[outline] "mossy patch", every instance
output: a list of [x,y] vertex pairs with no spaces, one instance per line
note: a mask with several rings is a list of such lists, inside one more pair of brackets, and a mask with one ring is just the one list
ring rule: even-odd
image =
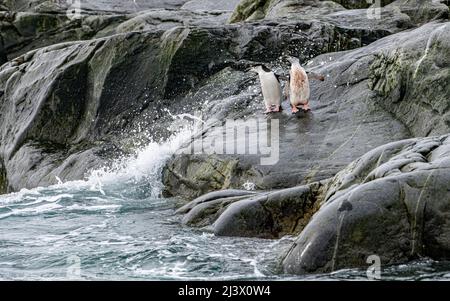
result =
[[369,88],[383,96],[388,96],[395,89],[402,85],[402,79],[406,70],[405,67],[405,63],[402,59],[402,56],[400,52],[397,51],[393,53],[385,53],[377,54],[375,59],[370,67],[369,82]]

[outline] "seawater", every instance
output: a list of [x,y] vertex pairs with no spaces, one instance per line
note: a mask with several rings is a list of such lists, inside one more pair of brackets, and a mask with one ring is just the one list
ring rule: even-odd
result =
[[[118,161],[113,167],[91,171],[85,180],[61,183],[48,187],[43,187],[0,196],[0,280],[239,280],[367,280],[365,269],[344,270],[329,274],[298,276],[281,275],[278,267],[282,256],[291,245],[294,238],[288,236],[278,240],[218,237],[204,231],[181,226],[180,217],[174,214],[177,204],[175,199],[161,198],[162,185],[160,175],[165,162],[190,135],[189,130],[176,135],[164,143],[151,143],[132,156]],[[450,279],[450,263],[422,259],[411,264],[385,268],[382,272],[382,279],[394,280]]]

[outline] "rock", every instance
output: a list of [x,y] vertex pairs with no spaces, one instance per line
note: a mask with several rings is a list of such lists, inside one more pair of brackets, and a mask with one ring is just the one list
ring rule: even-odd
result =
[[449,19],[449,7],[440,1],[426,0],[415,0],[411,1],[407,0],[397,0],[385,7],[387,8],[396,10],[408,15],[411,19],[413,23],[418,24],[423,24],[430,21],[442,19],[447,20]]
[[149,10],[151,11],[146,11],[131,17],[126,21],[117,26],[115,30],[116,33],[122,33],[136,31],[143,31],[168,30],[175,27],[182,26],[197,26],[201,27],[212,26],[216,26],[221,24],[225,24],[231,13],[226,11],[214,12],[209,12],[194,10],[195,11],[187,10],[180,10],[175,13],[171,10]]
[[[285,49],[295,49],[289,42],[293,37],[307,45],[321,45],[321,52],[345,46],[345,41],[351,39],[351,34],[339,37],[343,45],[338,45],[333,39],[335,26],[323,22],[311,23],[307,22],[279,26],[275,24],[262,24],[254,26],[176,27],[166,31],[132,32],[84,42],[64,43],[32,51],[18,57],[0,69],[0,90],[5,91],[1,99],[2,115],[0,121],[2,126],[0,155],[4,161],[10,191],[55,183],[55,175],[66,181],[81,178],[87,170],[103,164],[113,156],[129,152],[132,148],[133,139],[124,134],[139,124],[149,130],[155,139],[168,137],[172,132],[167,125],[174,121],[164,109],[169,109],[173,114],[186,112],[186,108],[178,103],[187,103],[193,107],[201,105],[206,99],[197,92],[210,91],[211,105],[205,106],[205,112],[216,112],[211,118],[226,116],[231,112],[242,114],[235,106],[237,99],[248,112],[251,99],[242,91],[248,88],[249,74],[232,68],[242,69],[246,61],[259,60],[272,61],[281,56]],[[227,188],[222,185],[228,170],[234,170],[232,161],[221,164],[201,164],[203,173],[210,166],[217,166],[209,170],[207,178],[200,174],[196,179],[205,179],[205,185],[215,189]],[[209,172],[216,173],[218,184],[209,184]],[[312,49],[305,49],[302,58],[317,53]],[[316,31],[321,28],[327,29],[320,39]],[[75,157],[84,162],[84,166],[74,165]],[[197,190],[196,194],[210,192],[210,188]],[[297,28],[304,28],[305,32],[297,33]],[[224,81],[225,74],[232,74]],[[222,110],[217,110],[219,102]]]
[[45,13],[64,13],[68,10],[73,8],[96,14],[105,13],[131,13],[145,10],[158,8],[175,9],[180,7],[189,0],[137,0],[133,1],[113,0],[77,0],[78,2],[70,0],[6,0],[6,6],[13,11],[31,11]]
[[227,190],[224,190],[208,193],[194,200],[183,206],[176,211],[177,214],[184,214],[188,212],[196,206],[200,204],[201,204],[219,199],[221,199],[233,197],[242,197],[242,196],[246,197],[250,195],[254,195],[256,193],[255,192],[243,190],[238,190],[231,189]]
[[324,203],[299,236],[283,261],[284,272],[291,274],[318,273],[334,271],[340,269],[366,266],[366,259],[373,254],[379,256],[383,265],[399,264],[418,257],[426,256],[436,260],[448,260],[450,248],[448,201],[449,197],[450,137],[446,136],[415,139],[396,142],[375,149],[354,162],[338,174],[330,183]]
[[245,196],[238,196],[236,197],[230,197],[217,199],[202,203],[195,206],[184,216],[182,220],[182,224],[187,225],[193,227],[200,227],[204,230],[208,231],[212,231],[211,226],[222,214],[227,209],[230,204],[237,202],[245,198]]
[[[6,53],[4,49],[4,44],[3,39],[0,35],[0,66],[4,64],[4,63],[8,61],[8,59]],[[0,92],[3,93],[3,92],[4,91]],[[0,96],[1,98],[1,94]]]
[[[165,178],[170,180],[168,189],[178,195],[195,196],[197,191],[205,192],[214,190],[210,183],[221,189],[241,187],[245,180],[255,183],[256,188],[265,190],[302,185],[273,192],[258,193],[252,196],[215,198],[210,201],[189,204],[182,221],[189,225],[208,229],[217,235],[274,238],[287,234],[301,233],[282,263],[285,273],[296,274],[329,272],[344,268],[364,267],[369,256],[378,255],[384,265],[403,263],[420,256],[428,256],[436,260],[447,260],[450,246],[447,221],[448,171],[450,164],[450,139],[448,132],[446,100],[450,94],[445,84],[449,79],[448,49],[450,22],[427,24],[414,30],[391,35],[360,49],[316,56],[307,66],[311,71],[327,75],[327,80],[313,85],[313,122],[307,123],[304,117],[294,118],[284,113],[268,118],[280,120],[280,159],[277,164],[266,168],[259,164],[254,155],[177,155],[169,164],[165,172]],[[201,134],[211,139],[222,132],[207,128]],[[227,166],[233,161],[233,168],[216,168],[212,174],[209,166]],[[239,108],[240,113],[257,119],[261,117]],[[328,128],[319,126],[321,118],[333,124]],[[424,135],[433,137],[402,140],[398,138]],[[295,143],[298,136],[308,147],[301,148]],[[250,123],[248,129],[250,134],[259,130]],[[334,168],[342,170],[327,181]],[[187,178],[193,181],[178,190]],[[336,119],[325,118],[330,110]],[[373,150],[376,140],[381,146]],[[301,129],[307,129],[303,138]],[[244,144],[239,138],[235,138],[238,143]],[[434,89],[429,89],[432,81]],[[228,116],[241,116],[234,113]]]
[[262,194],[234,202],[225,209],[218,217],[212,226],[215,235],[222,236],[258,237],[263,238],[279,238],[285,235],[300,232],[309,221],[311,217],[318,208],[318,201],[317,195],[322,185],[321,183],[315,183],[311,185],[303,186]]
[[[346,8],[351,9],[359,9],[368,8],[373,5],[370,1],[350,0],[332,0],[335,2],[340,4]],[[384,6],[388,4],[393,2],[395,0],[380,0],[378,4],[381,6]]]
[[297,187],[271,192],[251,192],[235,190],[226,190],[209,193],[196,199],[177,210],[177,214],[185,214],[182,220],[183,224],[195,227],[201,227],[205,230],[210,231],[219,236],[238,236],[245,237],[278,238],[284,235],[297,233],[302,230],[319,207],[321,190],[324,186],[325,183],[314,183],[310,185]]
[[[125,35],[88,42],[67,43],[40,49],[30,53],[18,60],[4,65],[0,70],[0,90],[4,90],[4,94],[1,98],[1,142],[0,155],[4,161],[10,191],[55,183],[55,175],[64,180],[79,179],[90,169],[104,163],[104,159],[123,154],[116,146],[115,138],[122,130],[132,115],[137,114],[148,99],[142,91],[153,91],[157,95],[156,86],[163,87],[156,79],[164,80],[160,74],[155,72],[157,65],[161,67],[159,51],[164,53],[164,49],[159,49],[160,34],[148,33],[144,35]],[[130,86],[123,80],[124,76],[135,82],[134,86]],[[154,74],[154,79],[150,76],[142,79],[142,74]],[[153,59],[142,60],[144,56]],[[130,104],[129,99],[135,100]]]
[[[375,53],[375,59],[370,67],[369,86],[375,93],[374,99],[406,125],[414,136],[424,136],[447,134],[449,125],[448,98],[450,91],[448,84],[450,77],[450,57],[449,53],[450,45],[450,22],[440,24],[428,24],[410,33],[398,34],[396,41],[400,47],[392,45],[384,47],[383,51]],[[414,33],[415,39],[410,38]]]
[[265,17],[266,13],[267,6],[270,4],[270,0],[242,0],[237,6],[230,19],[229,23],[234,23],[247,20],[263,19]]
[[334,2],[330,1],[323,1],[309,0],[305,1],[293,0],[271,0],[266,12],[264,18],[269,19],[277,19],[281,18],[286,19],[292,19],[296,20],[301,19],[319,19],[323,16],[332,13],[340,11],[345,11],[344,7]]
[[[440,24],[428,24],[413,31],[400,33],[384,38],[365,47],[352,51],[318,56],[308,66],[311,70],[327,76],[325,82],[312,82],[312,114],[298,118],[290,116],[288,106],[284,107],[286,112],[270,117],[279,121],[279,160],[274,166],[261,166],[258,156],[233,154],[218,157],[207,153],[190,156],[185,154],[170,161],[165,172],[166,194],[180,195],[191,198],[216,189],[239,188],[247,181],[254,183],[258,189],[264,190],[285,188],[327,179],[358,157],[377,146],[413,136],[440,135],[448,132],[446,100],[450,94],[447,86],[448,78],[448,58],[444,53],[448,53],[448,23]],[[179,185],[186,179],[207,179],[211,176],[209,166],[228,166],[226,176],[214,176],[215,181],[200,180],[202,189]],[[257,124],[266,122],[265,118],[257,114],[253,116],[253,106],[246,116],[255,119],[249,123],[249,136],[258,133]],[[217,131],[205,129],[202,135],[212,141]],[[428,89],[432,81],[437,89]],[[221,119],[228,118],[221,115]]]
[[0,161],[0,194],[4,194],[7,193],[8,189],[8,185],[6,171],[5,169],[2,161]]
[[[253,21],[263,19],[277,20],[278,19],[321,19],[325,16],[329,18],[337,17],[345,15],[344,19],[349,22],[349,26],[361,26],[368,29],[370,28],[383,27],[388,28],[390,31],[399,32],[393,28],[399,27],[404,29],[404,26],[420,25],[431,20],[448,19],[449,13],[449,8],[444,4],[432,0],[420,1],[412,1],[400,0],[394,1],[388,0],[379,2],[380,8],[373,5],[366,1],[325,1],[309,0],[305,1],[295,0],[243,0],[236,8],[230,19],[230,23],[245,21]],[[341,11],[341,15],[334,14]],[[352,8],[348,11],[344,8]],[[388,24],[384,23],[388,20]]]
[[126,16],[114,15],[86,16],[79,19],[75,18],[71,20],[66,14],[56,13],[46,13],[24,12],[0,14],[0,28],[4,42],[5,51],[11,58],[15,58],[24,54],[29,51],[39,48],[63,42],[82,40],[87,40],[103,32],[107,32],[106,35],[115,33],[109,27],[115,27],[128,18]]
[[187,2],[180,8],[182,9],[196,11],[205,11],[209,12],[216,11],[228,11],[232,12],[240,1],[240,0],[217,1],[213,0],[192,0]]
[[[360,28],[362,33],[361,36],[361,46],[367,45],[383,37],[409,29],[414,27],[414,23],[411,20],[408,15],[401,13],[394,9],[383,8],[380,12],[380,18],[369,18],[367,10],[344,10],[331,13],[321,17],[323,19],[342,28],[342,32],[349,30],[353,30],[356,28]],[[369,29],[377,29],[375,30],[367,30]]]

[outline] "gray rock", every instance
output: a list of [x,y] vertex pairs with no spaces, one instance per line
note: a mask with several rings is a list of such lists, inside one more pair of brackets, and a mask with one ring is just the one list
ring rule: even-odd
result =
[[159,8],[175,9],[180,7],[189,0],[77,0],[78,2],[70,0],[5,0],[7,7],[12,11],[31,11],[43,13],[63,13],[72,8],[78,9],[87,12],[92,12],[96,14],[103,13],[131,13],[150,9]]
[[71,19],[64,13],[9,12],[0,13],[0,26],[1,34],[3,38],[5,51],[11,59],[15,58],[24,54],[29,51],[39,48],[64,42],[83,40],[88,40],[99,34],[103,33],[104,36],[116,33],[112,30],[128,18],[126,15],[109,15],[89,16],[85,15],[78,19],[77,18]]
[[[116,137],[117,132],[123,133],[137,125],[146,126],[156,139],[167,137],[171,132],[166,125],[174,120],[162,108],[169,108],[172,113],[186,113],[183,102],[193,108],[198,107],[213,118],[251,115],[256,107],[255,97],[257,93],[245,93],[253,77],[245,68],[258,62],[273,62],[287,53],[298,55],[304,60],[320,53],[350,49],[359,46],[365,30],[344,28],[326,21],[305,21],[282,24],[267,22],[238,26],[220,26],[220,14],[180,11],[180,16],[186,14],[187,24],[180,27],[176,17],[170,17],[169,11],[157,9],[134,16],[87,16],[76,23],[67,23],[66,15],[23,12],[4,15],[4,19],[24,40],[14,45],[12,33],[6,43],[7,49],[17,54],[60,38],[62,33],[68,40],[81,36],[86,37],[106,35],[108,37],[85,42],[66,43],[29,52],[19,56],[12,62],[2,68],[2,107],[6,113],[2,116],[3,134],[2,152],[11,190],[53,183],[55,174],[66,175],[68,179],[78,178],[87,169],[102,163],[114,152],[125,153],[131,151],[134,139],[120,135]],[[301,164],[288,180],[278,170],[262,182],[260,176],[267,172],[252,167],[258,158],[250,158],[235,170],[233,160],[225,159],[224,164],[211,161],[202,167],[215,166],[210,170],[217,180],[216,184],[203,174],[195,177],[199,182],[185,192],[194,197],[212,190],[227,188],[226,183],[240,188],[244,180],[255,180],[260,188],[300,184],[298,171],[305,168]],[[69,171],[71,165],[62,163],[74,154],[89,155],[84,167],[77,166],[77,171]],[[172,179],[173,171],[166,180],[170,191],[171,184],[181,188],[193,181]],[[205,99],[199,92],[209,93],[210,105],[203,105]],[[56,29],[51,38],[45,24],[52,24]],[[55,155],[53,163],[41,160],[41,156],[51,158],[50,153]],[[64,26],[72,25],[76,28],[71,36]],[[135,85],[128,85],[122,81],[125,74]],[[288,160],[283,169],[290,167],[292,160]],[[79,32],[77,28],[81,24],[85,31]],[[282,156],[288,156],[290,150],[286,149]],[[33,39],[37,44],[24,42]],[[295,122],[287,126],[298,127]],[[251,84],[253,91],[258,85]],[[20,147],[27,145],[20,153]],[[179,21],[185,23],[182,16]],[[160,20],[152,25],[153,20]],[[64,91],[59,86],[67,87]]]
[[[256,187],[263,190],[285,188],[329,178],[352,161],[375,147],[412,136],[441,135],[448,132],[447,114],[448,85],[448,67],[447,60],[449,23],[431,23],[412,31],[408,31],[389,36],[362,48],[352,51],[322,55],[314,58],[308,66],[313,71],[326,75],[325,82],[312,82],[312,114],[296,117],[290,115],[288,106],[284,104],[284,113],[269,117],[280,121],[279,160],[274,166],[261,166],[258,155],[218,155],[198,154],[191,156],[185,154],[174,158],[167,166],[164,176],[167,195],[181,195],[189,199],[217,189],[240,188],[247,181],[255,183]],[[252,118],[266,122],[259,108],[251,106],[249,110],[241,109],[242,117],[238,117],[232,112],[219,115],[218,119],[235,118]],[[204,130],[203,136],[211,140],[218,134],[213,128]],[[258,133],[258,127],[250,124],[249,134]],[[202,185],[184,185],[185,181],[198,182]],[[249,90],[258,91],[252,97],[258,97],[259,91],[257,86]],[[436,89],[428,89],[432,82]],[[211,166],[216,168],[212,174]]]
[[[10,190],[56,183],[55,175],[66,180],[81,179],[87,170],[104,163],[104,159],[123,153],[115,145],[113,137],[117,135],[127,123],[128,116],[138,113],[148,99],[141,92],[153,87],[152,77],[142,78],[142,74],[154,74],[155,78],[160,78],[159,74],[154,73],[155,64],[159,64],[159,49],[160,34],[147,33],[146,35],[125,35],[89,42],[66,43],[44,48],[28,53],[5,65],[0,70],[0,90],[5,91],[0,100],[1,143],[0,154],[4,161]],[[129,69],[125,76],[136,83],[132,87],[123,81],[125,68],[133,68],[134,74]],[[153,57],[153,60],[146,60],[147,64],[142,64],[143,57]],[[135,99],[131,105],[129,99]]]
[[317,196],[322,185],[319,182],[311,185],[298,187],[262,194],[232,203],[219,216],[212,226],[214,233],[219,236],[235,236],[269,238],[279,238],[287,234],[299,233],[309,221],[310,218],[318,208],[318,200]]
[[[430,0],[418,1],[400,0],[394,1],[388,0],[379,2],[380,6],[372,5],[366,1],[343,1],[293,0],[243,0],[236,8],[230,19],[231,23],[243,21],[253,21],[263,19],[277,20],[278,19],[320,19],[325,15],[333,16],[334,13],[341,12],[349,15],[345,18],[351,24],[357,26],[362,25],[370,29],[369,24],[376,27],[380,26],[387,25],[385,22],[391,23],[390,30],[394,30],[396,22],[419,25],[433,20],[444,19],[448,19],[449,15],[449,8],[444,4]],[[351,18],[360,15],[354,20]],[[346,10],[346,8],[351,8],[351,10]]]
[[[351,9],[357,9],[368,8],[373,5],[370,1],[350,0],[332,0],[335,2],[340,4],[346,8]],[[384,6],[394,1],[395,0],[382,0],[378,2],[380,6]]]
[[234,190],[226,190],[209,193],[196,199],[177,210],[177,214],[183,214],[182,223],[190,226],[203,228],[219,236],[238,236],[245,237],[278,238],[287,234],[296,234],[302,230],[319,207],[320,201],[319,195],[324,195],[322,191],[325,182],[270,192],[253,192]]
[[244,196],[240,196],[236,197],[230,197],[217,199],[202,203],[199,204],[193,207],[188,213],[183,216],[182,223],[185,225],[196,227],[200,227],[205,230],[213,232],[213,230],[211,226],[222,214],[227,209],[230,204],[237,202],[245,198]]
[[[8,60],[5,49],[4,48],[4,44],[3,39],[0,35],[0,66],[4,64],[4,63],[8,61]],[[0,93],[4,93],[2,92],[4,91],[0,92]]]
[[7,193],[8,189],[8,184],[7,180],[6,171],[5,169],[2,161],[0,161],[0,193],[2,194]]
[[255,194],[255,192],[243,190],[227,189],[229,190],[217,191],[209,193],[208,193],[194,200],[183,206],[176,211],[177,214],[184,214],[190,211],[191,209],[200,204],[212,201],[219,199],[234,197],[240,197],[244,196],[244,197]]
[[423,24],[434,20],[438,20],[442,19],[447,20],[449,19],[449,7],[441,1],[425,0],[397,0],[385,7],[387,8],[396,10],[408,15],[415,24]]
[[191,0],[187,2],[180,8],[182,9],[196,11],[209,11],[207,12],[216,11],[228,11],[233,12],[240,0],[214,1],[216,0]]

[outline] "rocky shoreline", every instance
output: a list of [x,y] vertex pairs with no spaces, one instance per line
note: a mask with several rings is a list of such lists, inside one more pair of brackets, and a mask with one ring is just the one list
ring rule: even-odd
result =
[[[280,125],[279,160],[276,165],[262,166],[257,155],[189,154],[180,149],[167,163],[163,171],[164,195],[185,200],[186,205],[178,210],[183,224],[226,236],[278,238],[288,234],[298,237],[281,264],[283,271],[290,274],[329,272],[339,269],[366,266],[367,256],[378,255],[384,264],[399,264],[424,256],[437,260],[450,259],[449,178],[450,25],[448,1],[383,1],[383,8],[360,7],[360,1],[235,0],[219,5],[213,0],[129,1],[82,1],[76,16],[65,1],[0,1],[0,193],[55,184],[59,178],[65,181],[82,179],[89,170],[107,164],[122,155],[132,154],[137,145],[172,135],[173,115],[187,113],[202,117],[207,121],[201,136],[212,141],[223,134],[216,130],[217,121],[233,120],[278,121]],[[298,56],[309,70],[326,75],[325,82],[312,82],[312,114],[292,116],[284,103],[284,112],[267,117],[263,114],[259,83],[247,67],[258,64],[265,64],[283,74],[287,68],[286,55]],[[256,191],[242,190],[245,183],[254,183]],[[249,136],[260,129],[249,122]],[[183,149],[194,147],[191,141]]]

